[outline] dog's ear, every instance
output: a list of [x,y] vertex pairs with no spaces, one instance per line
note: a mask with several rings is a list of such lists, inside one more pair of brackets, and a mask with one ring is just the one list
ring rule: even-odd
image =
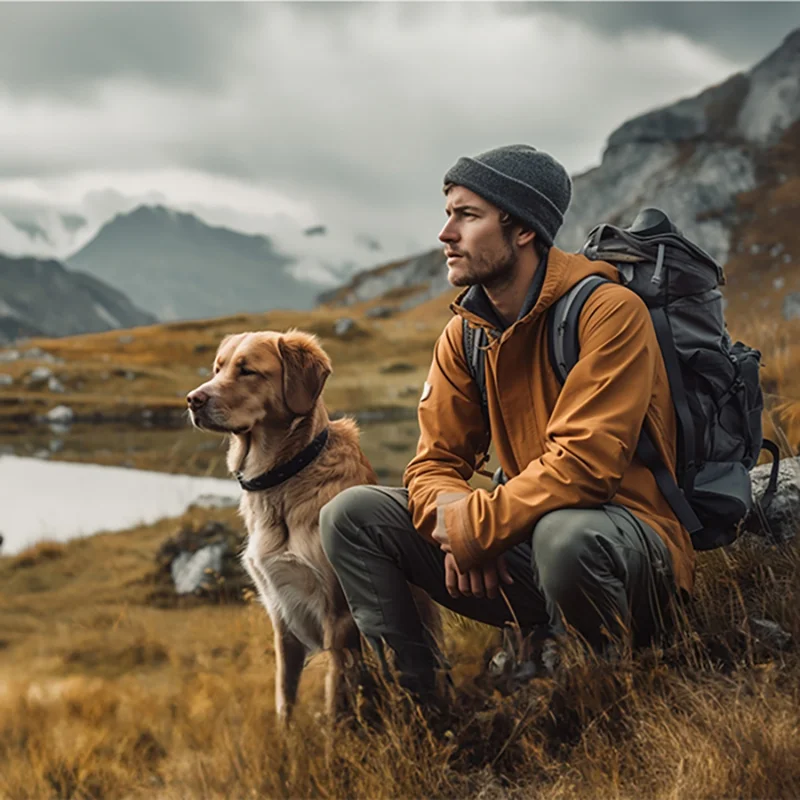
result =
[[332,369],[330,360],[314,336],[297,331],[289,331],[278,339],[278,346],[282,361],[284,402],[295,415],[302,416],[310,413],[316,402]]

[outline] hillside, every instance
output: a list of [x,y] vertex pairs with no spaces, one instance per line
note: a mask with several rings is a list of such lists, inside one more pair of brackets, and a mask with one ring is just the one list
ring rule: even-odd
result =
[[176,212],[161,206],[141,206],[126,214],[119,214],[106,224],[87,245],[68,259],[69,265],[98,277],[128,294],[135,303],[163,320],[195,319],[281,308],[310,308],[320,288],[317,284],[296,279],[288,270],[293,258],[276,251],[270,239],[264,236],[246,235],[226,228],[209,226],[192,214]]
[[92,276],[69,270],[57,261],[31,258],[10,258],[0,254],[0,343],[6,343],[25,336],[63,336],[150,324],[156,319],[133,305],[125,295]]

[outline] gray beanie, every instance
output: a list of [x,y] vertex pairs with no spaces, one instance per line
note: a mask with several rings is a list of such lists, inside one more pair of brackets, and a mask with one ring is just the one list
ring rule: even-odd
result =
[[444,183],[464,186],[519,220],[536,232],[540,239],[550,246],[563,222],[563,216],[570,203],[572,188],[571,179],[563,166],[551,156],[528,145],[509,145],[490,150],[474,157],[463,157],[445,174]]

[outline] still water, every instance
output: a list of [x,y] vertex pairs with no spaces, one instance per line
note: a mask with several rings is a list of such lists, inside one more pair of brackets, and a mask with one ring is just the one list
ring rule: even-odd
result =
[[180,514],[202,495],[213,495],[236,500],[241,491],[234,480],[192,476],[92,464],[51,461],[3,454],[0,458],[0,530],[5,540],[0,554],[7,555],[15,553],[42,539],[62,541],[102,531],[119,530]]

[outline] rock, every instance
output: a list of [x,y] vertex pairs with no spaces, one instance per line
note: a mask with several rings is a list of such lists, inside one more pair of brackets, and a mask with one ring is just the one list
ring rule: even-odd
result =
[[70,432],[70,423],[49,423],[48,427],[51,432],[55,435],[64,435]]
[[354,328],[355,324],[354,319],[347,317],[337,319],[334,323],[334,334],[337,336],[344,336],[350,332]]
[[49,448],[51,453],[56,453],[63,449],[63,441],[60,439],[52,439],[49,444]]
[[753,244],[750,248],[750,254],[754,255],[758,255],[761,251],[761,247],[757,244]]
[[131,371],[126,371],[124,375],[125,379],[129,381],[135,380],[137,376],[135,372]]
[[211,375],[211,371],[207,368],[205,367],[201,367],[196,370],[199,377],[207,377]]
[[193,507],[206,508],[228,508],[235,507],[239,504],[239,499],[234,497],[210,494],[205,494],[199,496],[192,504]]
[[783,263],[791,263],[792,259],[792,255],[788,253],[787,253],[783,255]]
[[773,280],[773,289],[779,290],[783,288],[785,284],[785,279],[782,277],[778,277]]
[[73,420],[75,415],[72,409],[65,405],[59,405],[50,410],[45,416],[46,420],[51,423],[70,424]]
[[170,568],[177,594],[189,594],[199,590],[208,579],[209,573],[219,573],[221,569],[223,556],[227,549],[227,545],[224,541],[201,548],[193,553],[181,552],[172,561]]
[[6,350],[0,351],[0,362],[6,362],[15,361],[20,358],[20,352],[17,350],[10,349],[12,350]]
[[48,383],[48,390],[55,393],[61,393],[65,392],[65,388],[56,376],[53,375],[49,378]]
[[365,313],[366,317],[380,319],[387,318],[393,315],[395,310],[391,307],[379,305],[369,309]]
[[782,311],[784,319],[788,321],[793,319],[800,318],[800,292],[794,292],[786,295],[783,302]]
[[379,372],[383,374],[391,374],[409,372],[413,371],[417,368],[414,365],[407,362],[393,362],[380,368]]
[[13,378],[10,374],[0,373],[0,387],[7,386],[11,386],[13,383]]
[[34,368],[28,375],[26,382],[30,385],[47,382],[53,376],[52,369],[43,366]]
[[205,602],[245,602],[245,590],[252,590],[252,584],[240,561],[239,555],[244,543],[244,535],[219,521],[211,521],[199,526],[186,525],[163,543],[156,557],[157,569],[153,577],[156,587],[148,599],[151,604],[163,607],[173,607],[178,604]]
[[135,340],[135,336],[128,334],[118,336],[118,342],[121,344],[130,344]]
[[776,257],[782,253],[784,249],[784,245],[782,243],[778,243],[771,248],[769,252],[770,256]]
[[760,618],[750,618],[749,622],[751,633],[758,639],[764,643],[778,650],[784,650],[788,648],[791,643],[792,637],[791,633],[785,630],[776,622]]
[[753,489],[753,495],[756,505],[753,511],[743,520],[743,531],[765,537],[769,542],[782,543],[793,539],[797,533],[800,516],[800,457],[781,458],[776,494],[760,519],[760,502],[766,489],[772,464],[768,463],[756,467],[750,472]]
[[20,357],[24,359],[44,361],[50,363],[56,363],[57,359],[51,354],[44,351],[41,348],[35,347],[22,352]]

